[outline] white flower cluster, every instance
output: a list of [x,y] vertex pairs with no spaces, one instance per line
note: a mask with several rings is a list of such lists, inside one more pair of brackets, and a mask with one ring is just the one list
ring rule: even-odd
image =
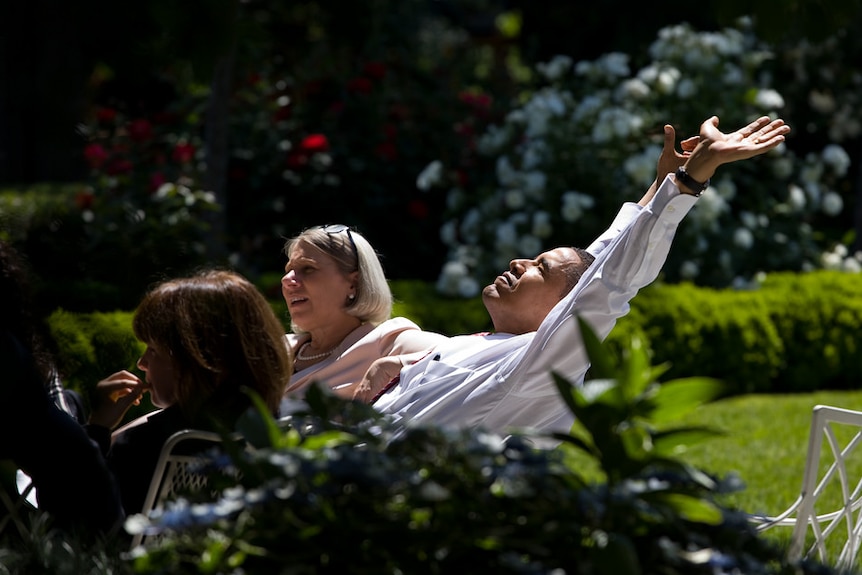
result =
[[822,254],[821,262],[823,269],[837,270],[854,273],[858,273],[862,272],[862,251],[857,251],[851,254],[847,247],[841,244],[836,244],[833,249]]
[[[662,29],[650,50],[651,61],[635,71],[627,54],[609,53],[593,61],[574,62],[563,54],[537,66],[540,84],[498,124],[490,125],[478,139],[477,154],[492,169],[470,175],[475,188],[466,190],[449,182],[456,167],[432,161],[416,180],[420,190],[449,185],[447,204],[450,211],[440,235],[450,251],[437,285],[443,293],[470,297],[516,257],[530,257],[559,245],[586,245],[608,225],[623,201],[636,201],[656,176],[656,164],[662,145],[661,125],[671,123],[678,129],[677,141],[696,133],[703,119],[718,114],[721,129],[732,130],[762,115],[779,115],[786,98],[771,85],[767,66],[774,61],[772,52],[754,38],[745,21],[737,27],[717,32],[697,32],[686,24]],[[771,269],[802,269],[821,259],[810,222],[814,216],[835,218],[845,207],[837,186],[847,176],[851,159],[840,145],[831,143],[818,153],[808,153],[801,160],[784,144],[742,167],[723,166],[678,233],[680,248],[672,253],[665,268],[667,277],[720,285],[741,285]]]

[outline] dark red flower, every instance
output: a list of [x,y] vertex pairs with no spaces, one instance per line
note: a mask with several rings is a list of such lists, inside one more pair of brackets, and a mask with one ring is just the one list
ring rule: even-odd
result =
[[349,81],[347,85],[347,88],[350,92],[362,94],[367,94],[371,92],[372,88],[372,84],[368,78],[362,77],[356,77]]
[[423,220],[427,218],[429,213],[429,209],[427,203],[421,200],[415,199],[410,201],[407,207],[408,213],[415,219]]
[[308,157],[306,153],[298,151],[291,151],[286,158],[286,163],[289,167],[293,169],[297,169],[302,167],[308,163]]
[[87,162],[92,169],[96,169],[100,168],[108,157],[106,150],[101,145],[94,143],[90,143],[84,149],[84,156]]
[[140,142],[152,139],[153,135],[152,125],[147,119],[137,119],[129,122],[128,129],[129,135],[132,140]]
[[345,102],[341,100],[333,101],[327,109],[327,112],[331,114],[336,115],[340,114],[344,110],[345,106]]
[[474,127],[471,123],[467,122],[459,122],[454,125],[454,129],[455,133],[465,137],[472,137],[475,133]]
[[389,116],[393,121],[400,122],[404,121],[410,118],[411,114],[409,107],[403,104],[393,104],[389,110]]
[[194,157],[195,149],[192,145],[184,141],[180,141],[173,149],[172,157],[174,161],[183,164],[191,162]]
[[375,147],[375,154],[379,157],[385,160],[389,161],[393,161],[397,159],[398,155],[398,151],[395,145],[392,142],[386,141],[379,144]]
[[301,91],[307,96],[314,96],[323,92],[326,83],[322,80],[313,80],[306,83]]
[[122,159],[116,159],[106,165],[105,172],[109,175],[117,175],[126,174],[132,171],[133,165],[130,160]]
[[108,124],[113,122],[117,114],[116,110],[111,108],[99,107],[96,112],[96,116],[99,123]]
[[273,115],[273,120],[276,122],[282,122],[287,120],[291,117],[292,113],[292,106],[289,105],[285,106],[280,106]]
[[152,193],[159,189],[167,180],[164,174],[160,172],[156,172],[151,175],[149,185],[149,189],[151,193]]
[[84,189],[78,192],[75,196],[75,204],[81,211],[90,209],[94,201],[95,197],[92,191]]
[[379,80],[385,77],[387,70],[386,65],[381,62],[373,61],[365,64],[363,68],[363,73],[368,77],[372,79]]
[[311,154],[321,152],[325,152],[329,150],[329,142],[325,135],[321,134],[310,134],[301,141],[299,148],[303,152]]
[[480,111],[487,111],[490,107],[491,103],[491,99],[489,95],[484,93],[480,93],[465,91],[458,94],[458,98],[464,103]]
[[387,140],[394,140],[397,135],[398,128],[395,124],[387,123],[382,126],[382,130]]
[[177,122],[179,117],[176,113],[172,112],[163,111],[153,114],[152,119],[154,124],[159,125],[165,125]]
[[455,172],[455,176],[459,186],[462,188],[467,188],[470,182],[470,178],[468,174],[465,170],[460,170],[460,169]]

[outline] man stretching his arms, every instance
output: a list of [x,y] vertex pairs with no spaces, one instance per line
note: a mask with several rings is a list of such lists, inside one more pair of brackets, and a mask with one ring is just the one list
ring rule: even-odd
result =
[[510,267],[483,290],[482,299],[496,330],[493,334],[453,336],[419,359],[407,356],[382,358],[371,367],[361,385],[366,401],[376,394],[374,408],[403,422],[483,429],[504,434],[514,428],[568,432],[574,420],[553,382],[552,370],[579,386],[590,366],[575,317],[582,317],[602,340],[610,333],[618,318],[629,312],[629,303],[639,290],[654,281],[665,261],[678,226],[720,165],[758,156],[778,146],[791,129],[780,119],[760,118],[729,135],[718,131],[719,120],[715,115],[702,123],[698,137],[683,141],[683,154],[675,153],[673,128],[665,127],[665,145],[659,163],[659,178],[638,204],[625,204],[609,229],[585,250],[562,246],[529,259],[512,260]]

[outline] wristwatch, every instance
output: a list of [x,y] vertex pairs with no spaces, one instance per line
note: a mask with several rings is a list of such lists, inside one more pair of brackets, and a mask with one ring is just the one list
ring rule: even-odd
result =
[[685,171],[684,167],[681,166],[676,170],[675,175],[676,180],[691,190],[695,192],[695,196],[699,197],[710,184],[710,180],[708,178],[704,183],[699,182],[693,178]]

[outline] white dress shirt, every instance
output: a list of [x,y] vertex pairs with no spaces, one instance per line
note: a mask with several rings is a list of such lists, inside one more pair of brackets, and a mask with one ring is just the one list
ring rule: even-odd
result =
[[625,204],[610,227],[586,249],[597,257],[571,292],[552,309],[537,331],[519,335],[501,333],[455,336],[438,345],[421,360],[402,369],[399,383],[373,404],[375,408],[400,422],[483,429],[504,435],[519,429],[568,432],[575,418],[560,396],[551,374],[552,370],[576,385],[581,385],[589,365],[575,315],[585,319],[601,339],[607,337],[618,319],[629,311],[629,302],[641,288],[655,280],[664,264],[679,223],[696,202],[696,197],[681,193],[669,175],[648,205]]

